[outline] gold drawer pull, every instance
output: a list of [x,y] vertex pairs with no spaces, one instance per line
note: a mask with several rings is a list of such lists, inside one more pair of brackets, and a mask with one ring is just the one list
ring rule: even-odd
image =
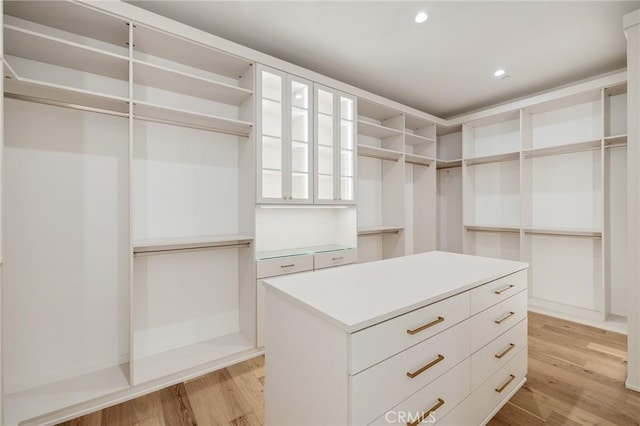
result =
[[501,359],[503,357],[509,352],[516,346],[515,344],[511,343],[502,353],[496,354],[495,353],[495,358]]
[[509,290],[514,287],[516,286],[512,284],[511,284],[506,287],[500,290],[497,290],[493,292],[497,295],[499,295]]
[[510,375],[509,379],[499,387],[494,389],[498,393],[500,393],[517,377],[511,374]]
[[431,327],[444,321],[445,320],[444,318],[439,316],[436,320],[433,321],[418,328],[411,330],[408,329],[406,332],[410,335],[413,335],[425,330],[426,329]]
[[423,413],[420,417],[413,422],[407,422],[407,426],[416,426],[423,422],[430,414],[434,412],[438,409],[443,405],[444,405],[445,401],[440,398],[438,398],[438,402],[432,407],[428,410]]
[[413,379],[430,368],[437,364],[445,359],[445,357],[439,354],[436,359],[425,365],[418,370],[412,373],[413,372],[408,372],[406,373],[408,377]]
[[504,321],[511,317],[511,316],[515,315],[515,312],[512,312],[511,310],[511,312],[501,319],[499,320],[497,320],[493,321],[497,324],[501,324]]
[[290,268],[295,266],[295,264],[293,263],[291,264],[281,265],[280,268]]
[[338,257],[332,257],[331,260],[333,261],[337,261],[342,260],[345,258],[342,256]]

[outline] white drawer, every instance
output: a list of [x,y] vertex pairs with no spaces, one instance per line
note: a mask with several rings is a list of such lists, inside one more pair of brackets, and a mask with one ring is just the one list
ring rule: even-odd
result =
[[523,382],[526,376],[527,368],[527,348],[523,348],[516,356],[494,374],[472,393],[473,419],[475,425],[484,424],[490,419],[489,416],[493,417],[507,400]]
[[473,353],[505,332],[527,316],[527,291],[525,290],[472,317],[471,353]]
[[[389,409],[374,421],[371,425],[402,425],[414,423],[424,425],[430,424],[444,417],[469,394],[469,382],[470,360],[466,359],[430,384],[426,386],[404,401]],[[421,416],[425,416],[423,424],[419,422]],[[429,412],[434,407],[435,411]],[[383,387],[385,384],[378,385]]]
[[471,310],[470,314],[473,315],[514,295],[527,287],[527,270],[523,270],[496,280],[475,288],[471,290]]
[[314,255],[314,268],[317,269],[327,268],[349,264],[357,262],[357,249],[349,249],[347,250],[333,251],[329,252],[319,253]]
[[313,270],[313,255],[301,255],[299,256],[291,256],[260,260],[257,261],[257,278],[264,278],[288,274]]
[[468,320],[461,323],[355,375],[350,377],[350,386],[352,394],[352,424],[367,424],[383,414],[385,410],[397,404],[433,381],[454,366],[469,357],[469,342],[471,326]]
[[506,332],[472,355],[471,360],[471,389],[473,390],[496,371],[517,355],[517,353],[527,346],[527,319],[525,318]]
[[469,396],[452,410],[443,418],[438,420],[436,424],[439,426],[478,426],[478,422],[474,421],[473,410],[473,398]]
[[389,320],[357,332],[350,335],[351,358],[350,371],[352,375],[432,336],[468,318],[469,314],[469,291],[460,294]]

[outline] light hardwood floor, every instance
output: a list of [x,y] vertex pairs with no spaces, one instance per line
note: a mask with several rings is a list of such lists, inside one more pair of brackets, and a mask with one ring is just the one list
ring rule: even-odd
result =
[[[493,426],[580,425],[640,425],[640,394],[625,389],[626,367],[626,336],[537,314],[529,313],[529,366],[527,383],[503,408],[489,424]],[[264,380],[264,357],[259,357],[213,373],[65,423],[64,426],[103,426],[158,425],[163,426],[262,425],[264,416],[263,388]]]

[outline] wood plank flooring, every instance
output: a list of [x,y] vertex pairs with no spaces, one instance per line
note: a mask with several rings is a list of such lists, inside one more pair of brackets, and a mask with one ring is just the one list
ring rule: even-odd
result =
[[[488,425],[494,426],[583,425],[640,425],[640,393],[625,389],[626,369],[626,336],[537,314],[529,313],[529,364],[527,384],[500,411]],[[210,374],[61,424],[65,426],[204,426],[215,425],[246,426],[262,425],[264,417],[264,357],[259,357]]]

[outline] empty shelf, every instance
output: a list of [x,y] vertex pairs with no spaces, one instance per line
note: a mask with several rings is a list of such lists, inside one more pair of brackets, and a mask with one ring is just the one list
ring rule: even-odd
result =
[[436,165],[437,169],[460,167],[462,163],[462,159],[457,159],[455,160],[436,160]]
[[358,235],[370,235],[388,233],[397,233],[403,230],[403,227],[393,226],[378,226],[374,227],[363,227],[358,229]]
[[149,253],[153,253],[183,250],[196,249],[236,246],[241,245],[247,245],[253,241],[253,237],[246,235],[216,235],[212,236],[191,237],[179,238],[160,238],[140,240],[134,242],[134,254]]
[[464,159],[465,164],[470,165],[485,164],[489,163],[510,161],[519,160],[519,151],[515,152],[512,152],[479,157]]
[[197,128],[205,130],[236,135],[243,137],[248,137],[252,127],[252,123],[244,121],[220,117],[164,106],[157,105],[142,101],[134,101],[134,118],[142,120],[159,122],[181,126]]
[[626,146],[627,144],[627,136],[625,133],[624,135],[620,135],[610,136],[604,138],[605,148],[615,147],[620,146]]
[[435,140],[433,139],[418,135],[410,133],[406,132],[408,133],[405,133],[405,143],[409,145],[420,145],[432,143],[435,143]]
[[373,146],[358,144],[358,155],[363,156],[386,160],[398,161],[398,160],[403,154],[402,152],[385,149],[384,148],[372,147]]
[[242,88],[225,84],[163,67],[134,59],[134,82],[147,86],[153,87],[184,94],[190,96],[207,99],[218,102],[239,106],[252,95],[252,91]]
[[430,166],[435,160],[431,158],[426,157],[413,154],[405,154],[405,162],[407,163],[426,166]]
[[540,227],[526,227],[522,230],[524,230],[525,234],[546,235],[569,236],[579,237],[596,238],[602,238],[602,231],[597,229],[562,228]]
[[532,148],[523,150],[524,158],[531,158],[543,156],[563,154],[597,149],[601,147],[601,142],[600,138],[595,140],[588,140],[569,144],[538,148]]
[[497,232],[516,233],[520,233],[520,226],[506,226],[484,225],[465,225],[464,227],[466,231],[483,232]]
[[128,63],[128,57],[119,55],[65,40],[41,34],[14,26],[4,24],[5,55],[10,55],[77,70],[124,80],[128,79],[129,68]]
[[403,131],[375,124],[366,121],[358,120],[358,133],[362,135],[378,138],[385,138],[387,137],[401,135]]

